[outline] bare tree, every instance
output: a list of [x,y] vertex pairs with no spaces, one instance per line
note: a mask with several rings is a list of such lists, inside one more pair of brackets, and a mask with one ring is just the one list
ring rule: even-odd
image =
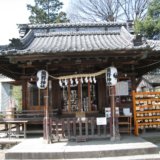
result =
[[120,5],[118,2],[118,0],[71,0],[70,7],[70,11],[68,12],[69,16],[70,19],[74,21],[116,21],[118,16],[121,14],[120,9]]
[[142,19],[145,17],[147,10],[148,5],[151,0],[70,0],[70,10],[68,13],[69,17],[71,20],[72,21],[122,21],[131,20],[133,21],[137,19]]
[[122,20],[133,20],[131,21],[139,20],[143,20],[146,15],[148,6],[150,1],[152,0],[118,0],[119,3],[121,7],[122,13],[123,11],[123,16],[119,18]]

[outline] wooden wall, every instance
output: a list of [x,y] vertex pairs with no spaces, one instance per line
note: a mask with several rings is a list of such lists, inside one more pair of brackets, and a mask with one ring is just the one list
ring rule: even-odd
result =
[[98,107],[99,111],[103,113],[104,112],[104,108],[107,107],[108,95],[107,97],[106,86],[105,78],[100,78],[100,80],[99,78],[97,82],[98,84]]
[[61,88],[60,88],[58,80],[53,80],[52,83],[52,104],[51,109],[61,109],[62,101],[62,95]]

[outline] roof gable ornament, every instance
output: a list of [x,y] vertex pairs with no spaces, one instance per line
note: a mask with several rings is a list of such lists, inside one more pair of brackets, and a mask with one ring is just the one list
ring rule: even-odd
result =
[[138,34],[134,36],[133,42],[134,46],[140,46],[146,43],[146,41],[145,37],[141,36],[143,35]]

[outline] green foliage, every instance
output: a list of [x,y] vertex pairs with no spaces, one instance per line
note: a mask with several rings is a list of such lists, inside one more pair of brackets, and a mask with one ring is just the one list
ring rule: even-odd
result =
[[17,111],[21,111],[22,109],[22,87],[20,86],[13,86],[12,91],[12,96],[13,96],[17,103],[16,104],[17,106],[16,107]]
[[148,11],[148,15],[149,17],[153,17],[157,14],[160,13],[160,1],[158,0],[152,0],[149,6]]
[[58,11],[62,8],[63,4],[62,2],[59,2],[59,0],[35,0],[35,6],[29,5],[27,5],[28,10],[30,10],[31,14],[31,16],[29,18],[30,22],[33,23],[40,23],[44,24],[48,23],[63,22],[68,22],[67,18],[66,17],[66,13],[62,12],[60,12]]
[[138,20],[135,22],[135,33],[145,35],[143,36],[147,36],[146,37],[151,39],[160,34],[160,1],[158,0],[152,0],[150,4],[149,5],[146,18],[142,21]]
[[138,20],[137,20],[133,23],[135,24],[134,29],[136,34],[138,34],[144,31],[142,31],[143,26],[142,22]]
[[23,45],[21,41],[19,41],[21,40],[17,38],[13,38],[8,40],[11,42],[8,47],[11,48],[18,49],[22,49]]
[[58,23],[69,22],[69,21],[66,16],[66,13],[64,12],[60,12],[57,17],[55,21],[55,23]]

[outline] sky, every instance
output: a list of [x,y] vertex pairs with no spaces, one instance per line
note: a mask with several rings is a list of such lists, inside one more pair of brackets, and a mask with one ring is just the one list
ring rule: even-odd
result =
[[[27,9],[26,5],[29,4],[34,4],[34,0],[0,0],[0,45],[5,45],[10,43],[9,39],[15,38],[19,38],[19,36],[17,24],[20,24],[29,23],[28,17],[30,16],[30,13]],[[69,0],[59,0],[63,2],[64,6],[64,10],[68,9],[67,8],[67,5]]]

